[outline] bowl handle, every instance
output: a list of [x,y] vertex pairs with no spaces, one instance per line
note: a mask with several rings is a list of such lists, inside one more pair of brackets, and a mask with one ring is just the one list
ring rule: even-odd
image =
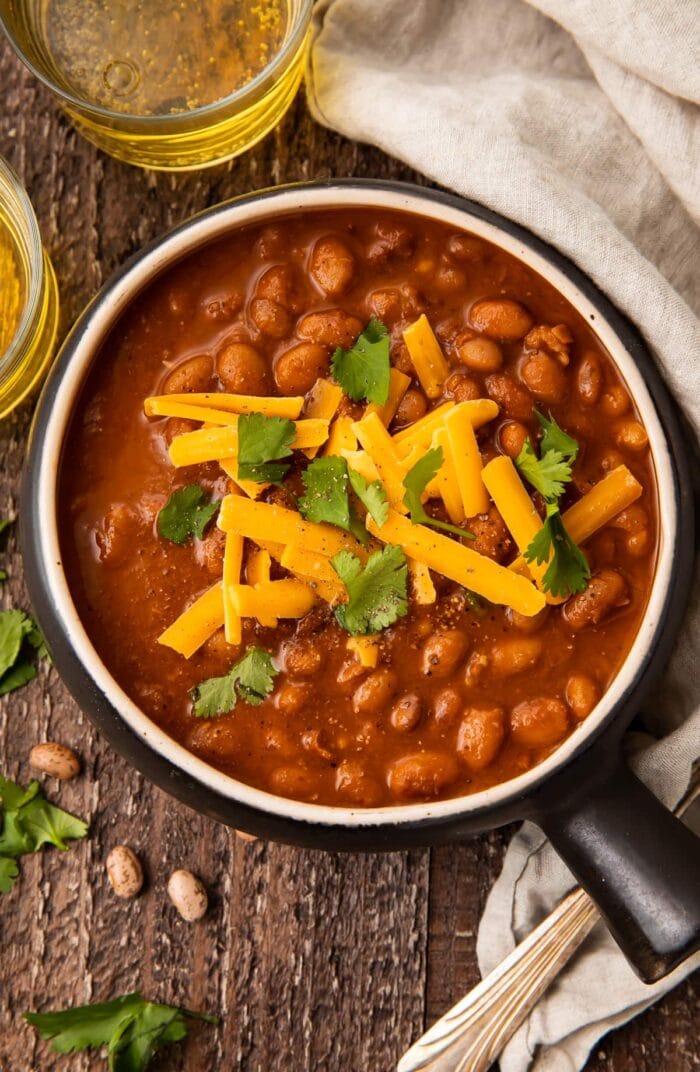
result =
[[586,795],[577,795],[560,809],[534,817],[568,867],[595,902],[616,942],[642,980],[650,984],[665,976],[700,947],[700,840],[649,791],[620,760],[606,779]]

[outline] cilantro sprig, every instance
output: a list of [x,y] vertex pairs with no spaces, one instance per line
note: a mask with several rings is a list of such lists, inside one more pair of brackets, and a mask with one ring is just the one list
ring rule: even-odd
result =
[[173,492],[165,506],[160,510],[157,520],[157,529],[160,536],[181,546],[191,535],[202,540],[206,528],[217,512],[220,505],[220,501],[210,501],[200,485],[192,484]]
[[425,524],[468,539],[474,539],[473,534],[462,528],[434,518],[426,512],[420,497],[428,484],[433,480],[444,461],[444,455],[441,447],[434,447],[426,452],[412,467],[406,474],[403,480],[403,484],[405,491],[403,502],[408,509],[411,521],[415,524]]
[[543,430],[539,446],[539,458],[528,438],[516,460],[516,464],[521,473],[545,499],[546,513],[543,525],[524,552],[525,561],[549,565],[542,578],[543,589],[556,597],[568,597],[576,592],[584,590],[590,577],[590,568],[584,555],[567,532],[559,507],[559,501],[572,476],[572,466],[578,453],[578,442],[562,429],[552,417],[548,418],[536,411],[536,416]]
[[364,568],[358,557],[348,551],[341,551],[331,559],[331,565],[347,588],[349,601],[335,607],[335,616],[341,627],[351,634],[373,634],[385,628],[408,613],[408,574],[407,561],[403,551],[399,546],[388,545],[370,555]]
[[59,1053],[68,1053],[107,1046],[109,1072],[144,1072],[157,1052],[165,1046],[186,1038],[189,1020],[200,1020],[216,1024],[216,1018],[167,1005],[148,1002],[137,991],[105,1003],[86,1005],[48,1013],[24,1013],[24,1019],[37,1030],[43,1039],[52,1040],[52,1050]]
[[34,619],[18,608],[0,611],[0,697],[32,681],[38,674],[36,660],[48,656],[44,640]]
[[338,347],[332,357],[332,366],[333,376],[348,397],[355,401],[365,400],[383,406],[388,398],[390,386],[390,342],[388,330],[384,324],[373,317],[348,351]]
[[0,776],[0,818],[1,822],[0,843],[0,893],[6,893],[10,891],[19,873],[17,862],[19,857],[37,852],[45,845],[52,845],[64,851],[69,848],[69,841],[85,838],[88,828],[86,823],[46,800],[38,782],[33,781],[26,788]]
[[378,525],[383,525],[388,515],[388,504],[385,491],[379,480],[368,482],[357,472],[348,467],[346,459],[335,455],[313,461],[302,475],[305,491],[298,504],[301,515],[307,520],[333,524],[351,533],[364,544],[368,541],[368,535],[354,508],[350,495],[351,488]]
[[296,434],[295,424],[292,420],[275,416],[267,416],[261,413],[240,414],[237,425],[238,443],[238,455],[237,470],[239,478],[262,483],[279,483],[289,470],[290,463],[282,461],[292,455],[291,446]]
[[235,663],[226,675],[206,679],[191,691],[193,702],[193,713],[198,717],[212,717],[233,711],[239,699],[253,705],[258,705],[269,695],[274,686],[274,680],[279,671],[274,667],[269,652],[257,647],[251,647],[242,659]]

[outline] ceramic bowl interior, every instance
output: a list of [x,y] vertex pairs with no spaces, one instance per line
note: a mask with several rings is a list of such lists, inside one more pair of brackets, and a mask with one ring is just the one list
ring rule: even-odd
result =
[[[43,524],[39,544],[54,610],[82,664],[97,687],[136,736],[178,770],[224,798],[285,819],[335,826],[368,827],[443,820],[498,806],[521,797],[591,744],[620,704],[629,696],[661,624],[671,575],[678,520],[674,473],[667,440],[647,384],[627,345],[596,300],[596,291],[562,258],[521,229],[450,196],[394,184],[336,183],[283,188],[245,197],[215,208],[190,221],[128,263],[91,305],[76,326],[51,377],[57,378],[51,410],[45,421],[38,470],[38,498]],[[278,797],[233,779],[194,756],[149,720],[120,688],[98,656],[76,612],[61,561],[57,522],[56,497],[62,445],[73,407],[94,358],[112,327],[133,298],[161,272],[194,250],[236,228],[293,213],[339,207],[372,207],[409,212],[468,230],[510,253],[549,281],[588,320],[625,379],[648,432],[662,510],[657,565],[647,608],[633,646],[610,688],[584,723],[541,764],[507,782],[471,795],[438,802],[365,809],[322,806]]]

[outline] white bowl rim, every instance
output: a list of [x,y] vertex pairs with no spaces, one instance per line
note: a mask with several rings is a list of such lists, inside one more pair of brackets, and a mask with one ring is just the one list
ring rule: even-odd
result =
[[[63,368],[45,426],[38,460],[38,513],[45,521],[37,538],[56,612],[83,667],[132,732],[173,766],[220,797],[283,819],[309,824],[366,828],[454,819],[514,802],[568,763],[579,750],[596,737],[616,705],[623,703],[636,681],[662,619],[670,579],[678,525],[678,505],[673,490],[675,482],[668,443],[653,400],[634,358],[601,308],[556,263],[525,241],[522,229],[513,224],[513,232],[473,211],[471,206],[458,198],[398,183],[355,181],[280,187],[223,203],[193,218],[143,252],[93,301],[71,336],[70,364]],[[150,720],[116,683],[95,650],[75,609],[62,565],[57,522],[57,490],[63,435],[92,359],[125,307],[162,271],[195,249],[235,229],[297,212],[354,207],[402,211],[449,224],[477,235],[510,253],[548,280],[586,319],[612,357],[631,392],[648,433],[659,496],[665,507],[659,514],[659,541],[656,569],[647,607],[634,642],[614,681],[593,712],[550,756],[523,774],[485,790],[436,802],[368,808],[337,807],[291,800],[245,784],[196,757]]]

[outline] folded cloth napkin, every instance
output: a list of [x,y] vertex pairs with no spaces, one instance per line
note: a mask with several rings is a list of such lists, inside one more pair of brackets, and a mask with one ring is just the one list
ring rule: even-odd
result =
[[[640,328],[696,434],[700,431],[700,277],[698,273],[700,201],[700,21],[695,0],[370,0],[322,0],[317,4],[307,83],[310,105],[317,120],[357,140],[374,143],[433,179],[524,224],[574,260]],[[654,987],[645,987],[635,977],[602,925],[598,927],[504,1052],[502,1072],[572,1072],[582,1066],[597,1038],[645,1008],[689,973],[697,958]],[[643,717],[652,736],[633,761],[640,775],[670,807],[681,797],[700,749],[700,693],[695,645],[700,634],[700,576],[696,577],[689,614],[663,683]],[[479,931],[477,950],[482,974],[491,970],[571,888],[574,880],[538,830],[526,823],[510,845],[502,873],[489,898]]]

